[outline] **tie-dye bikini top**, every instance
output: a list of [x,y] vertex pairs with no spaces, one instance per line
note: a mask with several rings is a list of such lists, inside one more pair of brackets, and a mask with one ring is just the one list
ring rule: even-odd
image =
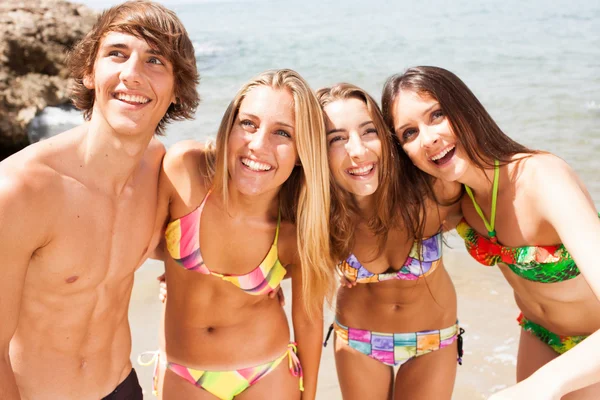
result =
[[496,203],[498,187],[499,164],[496,159],[495,166],[492,199],[491,222],[487,221],[475,199],[470,188],[465,186],[467,193],[471,199],[477,212],[482,219],[488,231],[489,237],[485,237],[473,229],[463,217],[456,229],[465,242],[466,248],[473,258],[482,264],[488,266],[504,263],[517,275],[531,281],[546,283],[560,282],[574,278],[581,274],[570,254],[563,244],[548,246],[533,246],[509,247],[498,243],[494,226],[495,225]]
[[[352,282],[363,283],[369,283],[380,282],[390,280],[416,280],[433,272],[441,262],[442,252],[442,233],[441,231],[435,235],[420,241],[421,245],[419,246],[419,241],[415,241],[407,258],[402,267],[398,270],[394,270],[390,268],[389,272],[375,274],[367,270],[358,260],[353,253],[347,259],[342,261],[338,264],[338,268],[345,278]],[[419,256],[419,247],[420,247],[421,256]]]
[[243,275],[223,274],[212,271],[205,265],[201,254],[199,238],[201,214],[211,191],[209,191],[199,207],[190,213],[169,223],[165,234],[168,252],[176,262],[188,270],[218,277],[233,284],[249,294],[256,295],[268,294],[278,286],[286,274],[286,270],[279,260],[277,245],[280,223],[280,214],[278,220],[274,241],[268,253],[260,265],[248,273]]

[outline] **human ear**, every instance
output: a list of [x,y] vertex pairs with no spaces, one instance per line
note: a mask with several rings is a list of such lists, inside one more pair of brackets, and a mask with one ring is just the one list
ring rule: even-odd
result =
[[86,74],[83,79],[83,84],[86,88],[90,90],[94,90],[95,89],[94,84],[93,76]]

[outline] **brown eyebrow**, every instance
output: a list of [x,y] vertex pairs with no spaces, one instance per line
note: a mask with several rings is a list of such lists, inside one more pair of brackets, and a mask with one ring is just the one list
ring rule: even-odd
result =
[[129,49],[129,48],[130,47],[123,43],[118,43],[118,42],[116,43],[105,43],[101,46],[103,47],[108,48]]
[[[342,132],[346,132],[346,130],[344,129],[334,129],[329,131],[328,130],[327,135],[329,135],[335,133]],[[367,125],[371,124],[375,125],[374,124],[372,120],[367,120],[369,121],[361,122],[363,123],[359,124],[359,128],[361,128]]]
[[[425,110],[423,110],[425,111],[421,114],[424,115],[428,113],[434,108],[437,106],[439,106],[439,102],[437,102]],[[405,124],[395,129],[395,134],[398,135],[400,134],[400,130],[401,131],[407,126],[411,124]]]
[[[126,50],[130,50],[129,46],[123,43],[117,43],[119,42],[115,43],[108,43],[103,45],[102,47],[105,48],[113,48]],[[165,57],[160,51],[156,49],[151,48],[145,51],[146,55],[147,54]]]
[[[248,117],[260,120],[260,118],[253,114],[246,112],[241,112],[237,115],[241,116],[244,115]],[[275,121],[277,125],[281,125],[289,128],[293,130],[295,129],[294,126],[291,125],[287,123],[279,121]]]

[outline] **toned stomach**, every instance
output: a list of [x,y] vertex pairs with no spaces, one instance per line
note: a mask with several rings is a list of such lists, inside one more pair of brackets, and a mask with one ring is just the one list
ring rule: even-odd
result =
[[338,291],[336,310],[336,319],[341,323],[349,327],[387,333],[404,333],[447,328],[457,321],[457,305],[456,294],[453,283],[444,267],[440,265],[436,271],[425,277],[414,281],[394,280],[375,283],[358,284],[352,288],[340,287]]
[[565,336],[582,335],[589,335],[600,328],[600,302],[594,294],[582,275],[566,281],[554,283],[543,283],[530,281],[515,275],[506,265],[499,265],[505,277],[514,290],[516,303],[525,316],[532,321],[557,334]]
[[100,285],[97,291],[84,291],[76,293],[51,293],[28,289],[24,294],[18,326],[10,345],[10,355],[13,368],[22,399],[99,399],[111,392],[130,373],[131,365],[129,358],[131,349],[131,337],[127,318],[128,302],[132,284],[126,283],[122,290],[114,289],[105,293]]
[[164,318],[165,332],[165,350],[168,361],[199,370],[231,370],[253,366],[272,361],[285,351],[290,340],[290,331],[286,315],[278,300],[269,298],[265,295],[256,296],[247,294],[234,285],[219,278],[185,270],[178,266],[167,266],[168,295]]

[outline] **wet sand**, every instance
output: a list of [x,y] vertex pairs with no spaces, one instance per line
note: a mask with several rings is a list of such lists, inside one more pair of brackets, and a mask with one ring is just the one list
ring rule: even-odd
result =
[[[489,268],[476,263],[462,250],[447,249],[444,256],[446,266],[455,284],[458,296],[458,307],[461,326],[465,329],[463,366],[459,366],[453,400],[473,400],[484,399],[494,392],[515,383],[516,354],[518,345],[519,328],[515,320],[519,312],[514,301],[512,291],[497,268]],[[145,398],[151,399],[152,368],[139,366],[136,360],[139,353],[158,348],[158,334],[161,306],[157,298],[158,288],[156,277],[162,273],[163,267],[161,262],[149,261],[137,272],[130,307],[130,320],[133,340],[132,361],[138,373],[144,392]],[[337,380],[332,345],[328,345],[323,352],[319,376],[318,400],[342,400]],[[287,299],[291,299],[290,282],[284,282],[283,287]],[[333,319],[333,311],[326,310],[326,328]],[[285,308],[289,316],[289,304]]]

